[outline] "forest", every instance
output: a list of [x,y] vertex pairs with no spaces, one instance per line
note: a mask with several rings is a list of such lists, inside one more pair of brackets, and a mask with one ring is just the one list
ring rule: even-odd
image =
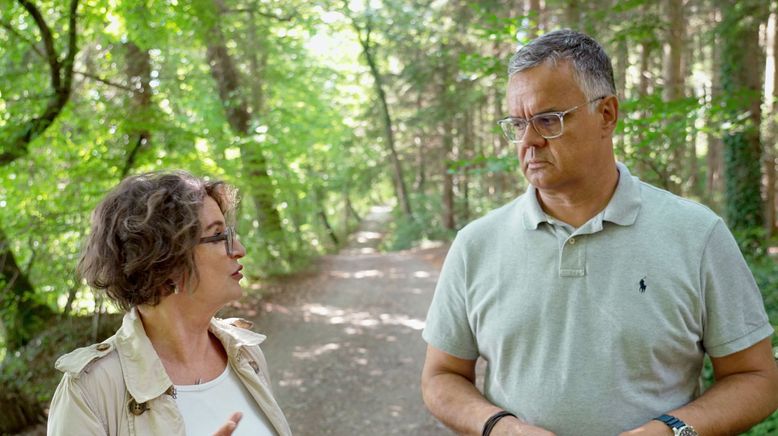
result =
[[605,46],[613,61],[621,112],[615,143],[617,157],[644,181],[702,203],[723,216],[737,238],[761,288],[773,324],[778,326],[778,147],[778,68],[778,0],[525,0],[341,0],[0,0],[0,386],[0,433],[13,432],[40,419],[54,385],[36,382],[38,369],[76,344],[52,333],[68,321],[85,341],[98,336],[100,318],[116,311],[75,276],[75,268],[92,210],[105,193],[127,175],[153,170],[179,168],[229,182],[241,189],[236,228],[249,254],[243,261],[253,283],[302,270],[320,255],[337,251],[371,205],[393,206],[392,232],[382,247],[387,250],[405,249],[424,240],[449,240],[463,225],[521,193],[527,186],[518,168],[517,152],[502,136],[496,121],[505,116],[506,63],[518,46],[547,31],[570,27],[592,35]]

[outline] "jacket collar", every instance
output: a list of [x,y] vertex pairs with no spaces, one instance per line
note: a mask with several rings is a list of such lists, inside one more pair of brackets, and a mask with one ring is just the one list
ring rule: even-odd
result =
[[[129,312],[124,315],[122,325],[115,336],[115,344],[119,357],[123,372],[124,381],[129,393],[136,402],[143,403],[160,396],[168,391],[173,384],[167,374],[163,365],[145,332],[141,319],[136,308],[132,308]],[[264,340],[265,336],[243,329],[234,326],[227,321],[213,318],[210,323],[209,329],[220,341],[227,352],[230,361],[234,361],[238,357],[241,347],[258,345]]]

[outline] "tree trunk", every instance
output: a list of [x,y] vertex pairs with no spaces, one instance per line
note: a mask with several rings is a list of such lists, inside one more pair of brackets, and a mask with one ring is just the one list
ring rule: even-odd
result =
[[540,32],[543,26],[542,13],[541,5],[539,0],[528,0],[527,7],[527,15],[534,19],[534,25],[528,31],[528,37],[531,39],[537,38],[540,34]]
[[326,211],[324,205],[324,194],[323,190],[319,187],[316,188],[316,196],[317,214],[321,222],[324,227],[326,233],[336,248],[340,245],[339,239],[335,231],[331,225],[327,216]]
[[772,139],[767,142],[765,149],[765,177],[766,181],[765,198],[765,223],[768,235],[766,236],[771,237],[778,233],[778,221],[776,217],[778,210],[778,194],[776,191],[776,166],[778,163],[776,159],[776,142],[778,142],[778,120],[775,114],[778,107],[778,3],[776,9],[772,14],[773,34],[768,36],[768,42],[771,37],[772,46],[773,84],[771,100],[769,105],[772,115],[769,124],[769,133],[768,137]]
[[442,167],[443,175],[443,189],[442,193],[443,211],[443,227],[449,230],[453,230],[456,228],[454,202],[454,187],[453,174],[450,172],[448,163],[451,159],[453,148],[453,122],[451,118],[447,118],[442,126],[443,154],[443,163]]
[[[426,161],[426,153],[427,155],[429,145],[425,141],[426,136],[425,128],[420,126],[421,131],[418,134],[414,135],[414,141],[417,153],[417,170],[414,185],[415,192],[423,194],[425,193],[427,176],[426,175],[427,168]],[[423,94],[421,90],[417,95],[416,104],[416,109],[420,114],[424,108]]]
[[748,118],[735,130],[728,132],[724,138],[725,149],[726,195],[726,215],[729,224],[744,245],[749,251],[758,249],[763,242],[755,230],[764,227],[764,207],[761,195],[762,170],[762,152],[759,134],[761,115],[760,103],[761,87],[762,55],[759,44],[759,28],[766,15],[765,6],[756,0],[739,5],[726,5],[721,26],[722,42],[722,81],[724,93],[728,98],[726,104],[729,119],[734,120],[741,114],[748,113]]
[[27,275],[19,267],[10,246],[10,242],[5,233],[0,230],[0,269],[3,279],[0,283],[3,287],[0,300],[0,315],[6,334],[6,346],[9,351],[14,351],[27,343],[51,321],[55,315],[53,310],[36,299],[35,290]]
[[[250,139],[251,135],[250,128],[251,115],[241,90],[239,73],[227,49],[224,36],[220,26],[220,18],[223,7],[221,0],[214,0],[217,12],[216,17],[208,34],[206,56],[209,63],[212,75],[217,85],[220,98],[225,111],[228,123],[236,134],[245,140],[240,142],[243,167],[243,175],[255,207],[255,212],[271,257],[286,259],[287,254],[284,243],[284,234],[279,212],[275,207],[275,190],[268,169],[268,165],[260,145]],[[252,81],[261,81],[262,77],[252,77]]]
[[[722,198],[724,189],[724,177],[723,142],[721,136],[716,132],[710,132],[706,134],[708,152],[707,157],[707,166],[708,170],[706,187],[708,188],[706,194],[708,203],[720,208]],[[721,52],[720,48],[721,40],[718,35],[713,34],[714,41],[711,47],[711,69],[712,73],[711,80],[711,88],[708,97],[709,102],[718,102],[721,97]],[[720,19],[719,11],[714,8],[711,14],[711,19],[712,23],[718,23]],[[718,122],[712,116],[707,122],[711,124]]]
[[[682,0],[665,0],[663,5],[664,9],[663,15],[669,17],[669,25],[664,52],[664,78],[663,101],[670,103],[682,99],[684,95],[684,81],[682,75],[682,57],[684,50],[684,17]],[[681,180],[685,180],[684,174],[685,170],[683,163],[685,162],[686,136],[674,134],[679,132],[670,132],[673,124],[682,125],[681,121],[682,115],[675,113],[665,121],[668,134],[667,139],[672,156],[668,166],[669,173],[677,175]],[[675,181],[671,178],[666,182],[673,192],[682,194],[682,184]]]
[[[352,22],[373,78],[375,89],[379,100],[384,129],[384,134],[387,144],[393,169],[393,176],[396,196],[401,207],[406,217],[410,219],[413,218],[411,206],[406,187],[401,163],[396,148],[393,129],[393,124],[388,105],[382,78],[374,58],[370,38],[372,29],[368,14],[368,19],[365,29],[360,28],[358,24],[352,18]],[[365,33],[363,36],[363,29]]]
[[566,4],[565,13],[564,17],[566,26],[573,29],[581,27],[581,9],[582,5],[580,0],[566,0]]
[[144,124],[151,106],[151,95],[152,91],[150,86],[151,76],[151,62],[148,50],[141,50],[134,42],[130,41],[125,44],[126,54],[126,68],[129,85],[133,92],[130,102],[130,114],[132,121],[136,124],[129,133],[131,140],[132,147],[125,162],[120,178],[125,178],[135,164],[139,152],[144,148],[149,146],[151,138],[151,132],[147,129],[138,125]]
[[[622,101],[626,100],[626,84],[627,68],[629,64],[628,53],[628,47],[626,38],[623,38],[618,41],[615,59],[615,69],[614,73],[615,77],[617,93],[618,98]],[[626,155],[625,146],[625,135],[619,132],[616,136],[616,142],[615,146],[619,158],[624,159]]]

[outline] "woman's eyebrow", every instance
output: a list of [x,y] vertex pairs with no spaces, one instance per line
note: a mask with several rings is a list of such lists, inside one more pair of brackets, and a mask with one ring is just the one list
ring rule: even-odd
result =
[[206,226],[207,227],[203,230],[207,231],[214,227],[215,227],[219,226],[224,227],[224,222],[220,220],[217,220]]

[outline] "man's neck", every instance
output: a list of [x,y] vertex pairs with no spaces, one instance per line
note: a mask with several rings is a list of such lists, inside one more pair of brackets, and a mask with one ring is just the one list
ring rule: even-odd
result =
[[576,187],[575,191],[557,190],[537,190],[537,199],[543,210],[549,215],[576,228],[582,226],[606,207],[613,195],[618,184],[619,173],[614,165],[613,171],[607,171],[602,177],[592,180],[586,187]]

